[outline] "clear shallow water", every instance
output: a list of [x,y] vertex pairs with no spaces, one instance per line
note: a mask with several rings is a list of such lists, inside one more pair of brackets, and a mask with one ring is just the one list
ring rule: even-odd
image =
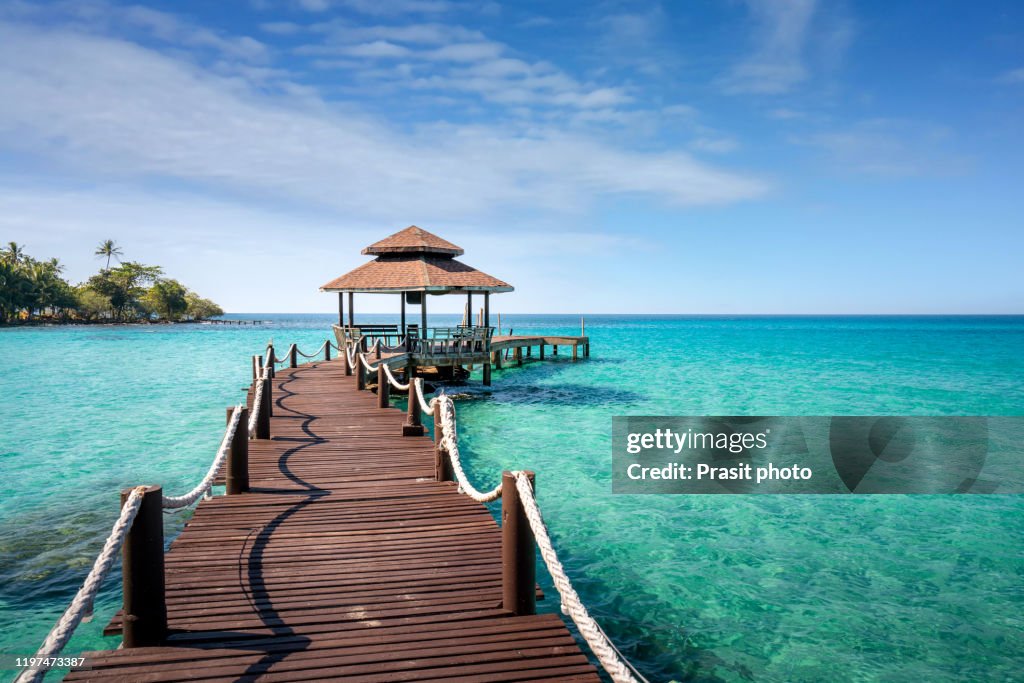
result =
[[[567,358],[497,371],[490,392],[472,381],[459,405],[460,435],[471,478],[489,488],[503,467],[537,470],[538,495],[564,562],[595,617],[653,680],[744,681],[909,681],[1014,680],[1024,666],[1024,503],[1020,496],[904,497],[611,496],[610,491],[610,417],[617,414],[1024,414],[1024,318],[689,318],[589,316],[593,358],[573,365]],[[226,406],[238,401],[250,375],[248,356],[260,352],[268,338],[313,350],[328,332],[331,316],[273,316],[274,325],[241,328],[220,326],[75,327],[0,330],[0,355],[7,361],[0,375],[0,603],[0,653],[32,653],[76,590],[116,517],[118,488],[142,482],[160,482],[171,492],[184,491],[202,476],[219,442]],[[119,575],[109,578],[94,621],[81,627],[66,652],[117,646],[100,632],[119,602]],[[517,331],[579,333],[578,317],[502,316]],[[167,516],[168,535],[180,531],[183,515]],[[366,316],[365,322],[393,322],[388,316]]]

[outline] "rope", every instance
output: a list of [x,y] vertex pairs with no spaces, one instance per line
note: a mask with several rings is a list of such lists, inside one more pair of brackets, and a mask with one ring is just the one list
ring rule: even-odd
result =
[[210,490],[217,473],[223,464],[230,449],[231,443],[239,426],[243,407],[240,403],[232,412],[232,417],[227,427],[219,449],[206,475],[194,489],[182,496],[172,497],[164,496],[163,501],[163,508],[175,509],[189,506]]
[[366,353],[360,353],[361,358],[365,369],[372,372],[377,370],[378,366],[372,364],[367,360]]
[[438,399],[434,398],[429,402],[425,401],[423,386],[423,379],[418,377],[411,380],[415,382],[417,400],[419,401],[422,412],[429,413],[433,413],[433,407]]
[[561,564],[553,547],[539,508],[533,494],[533,489],[525,473],[513,472],[520,500],[543,558],[561,598],[563,612],[572,618],[580,632],[603,667],[615,683],[638,683],[646,680],[638,674],[634,675],[634,671],[597,623],[589,614],[572,585]]
[[390,368],[387,364],[384,364],[384,370],[387,377],[391,385],[400,391],[406,391],[410,388],[410,383],[400,384],[393,374]]
[[[120,514],[84,582],[63,614],[51,630],[38,651],[36,658],[43,659],[57,657],[66,645],[77,627],[86,615],[91,614],[95,598],[103,581],[109,572],[139,510],[146,487],[140,485],[132,491],[121,510]],[[16,679],[16,683],[35,683],[42,680],[45,673],[50,667],[46,664],[24,670]]]
[[296,347],[296,352],[306,358],[312,358],[319,357],[323,351],[325,346],[329,346],[329,340],[323,343],[313,354],[306,354]]
[[349,363],[349,367],[354,369],[355,365],[354,344],[346,343],[346,347],[345,352]]
[[480,492],[469,481],[462,467],[458,446],[456,421],[454,403],[448,396],[443,395],[438,398],[440,402],[440,413],[442,432],[442,444],[450,459],[453,471],[459,484],[459,489],[476,501],[484,503],[491,502],[499,498],[501,494],[501,484],[487,492]]

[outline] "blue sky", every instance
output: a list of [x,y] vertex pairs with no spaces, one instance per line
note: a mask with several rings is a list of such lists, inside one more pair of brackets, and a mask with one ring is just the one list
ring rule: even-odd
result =
[[[100,265],[91,252],[100,239],[115,238],[131,259],[160,264],[172,275],[233,311],[332,311],[336,301],[317,286],[365,261],[360,248],[411,223],[432,230],[466,248],[464,260],[517,286],[493,306],[505,312],[852,313],[1022,312],[1024,288],[1021,174],[1024,146],[1024,6],[1019,3],[906,2],[868,3],[761,0],[711,2],[475,3],[458,0],[270,0],[133,4],[86,2],[0,3],[0,239],[22,241],[33,256],[60,256],[72,280],[84,279]],[[360,310],[388,311],[398,306],[389,298],[362,296]],[[460,310],[461,301],[439,302],[432,310]]]

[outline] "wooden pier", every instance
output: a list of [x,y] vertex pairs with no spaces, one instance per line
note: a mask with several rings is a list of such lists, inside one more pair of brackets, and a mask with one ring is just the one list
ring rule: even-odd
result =
[[[177,681],[306,680],[387,681],[456,680],[475,681],[599,681],[598,674],[557,614],[533,615],[533,540],[507,521],[503,531],[485,506],[460,493],[452,481],[438,481],[438,449],[432,440],[408,429],[412,413],[381,406],[380,396],[358,390],[343,350],[338,359],[278,370],[269,381],[272,408],[268,438],[244,439],[246,453],[230,456],[227,470],[247,464],[248,491],[205,499],[165,556],[166,636],[158,645],[88,653],[86,665],[69,673],[67,680]],[[508,583],[529,581],[529,595],[510,605]],[[509,545],[525,541],[530,557],[508,560]],[[121,614],[108,625],[107,634],[122,632]],[[506,495],[514,497],[514,485],[502,489],[503,505]],[[523,348],[521,340],[509,340],[512,348]]]

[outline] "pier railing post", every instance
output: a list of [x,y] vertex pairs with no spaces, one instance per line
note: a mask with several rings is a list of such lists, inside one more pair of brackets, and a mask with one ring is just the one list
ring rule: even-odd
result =
[[451,467],[451,464],[443,445],[444,429],[442,425],[441,414],[442,407],[440,401],[434,404],[433,414],[434,420],[435,462],[435,479],[441,482],[450,481],[454,481],[454,474]]
[[347,343],[345,348],[340,350],[339,352],[342,356],[344,368],[344,372],[345,376],[351,376],[353,373],[353,368],[351,362],[350,364],[349,356],[347,352]]
[[[536,545],[534,536],[518,493],[514,475],[508,471],[502,473],[501,506],[503,607],[517,616],[536,614],[536,565],[535,561]],[[526,471],[531,487],[535,486],[535,477],[533,471]]]
[[294,344],[292,344],[289,350],[289,368],[296,368],[298,364],[297,357],[297,346]]
[[252,407],[255,410],[259,410],[256,427],[256,432],[255,437],[258,439],[270,439],[270,423],[272,399],[271,390],[271,379],[261,379],[260,382],[263,382],[263,391],[261,399],[261,405]]
[[324,345],[324,361],[331,361],[331,344],[330,340],[327,340]]
[[254,382],[258,380],[263,363],[263,356],[259,355],[254,355],[252,358],[252,368],[253,380]]
[[[141,505],[122,546],[123,602],[123,647],[129,648],[161,645],[167,636],[167,612],[165,592],[162,493],[161,486],[148,486],[143,495]],[[126,503],[133,489],[123,489],[121,493],[121,506]]]
[[390,384],[385,371],[384,361],[378,362],[377,377],[377,386],[378,408],[388,408],[390,405]]
[[[248,409],[243,407],[241,413],[238,427],[232,439],[228,456],[225,473],[226,495],[233,495],[249,491],[248,448],[248,421],[249,413]],[[227,407],[227,422],[230,423],[235,407]]]
[[366,386],[365,370],[361,353],[357,353],[355,357],[356,364],[355,365],[355,371],[357,386],[357,390],[365,390]]
[[272,378],[275,376],[276,358],[274,347],[270,344],[267,349],[266,359],[266,364],[269,368],[268,376]]
[[406,378],[409,384],[407,403],[407,419],[402,431],[403,436],[422,436],[424,432],[424,428],[422,425],[422,416],[420,403],[417,397],[414,374],[415,370],[414,366],[408,365],[406,371]]

